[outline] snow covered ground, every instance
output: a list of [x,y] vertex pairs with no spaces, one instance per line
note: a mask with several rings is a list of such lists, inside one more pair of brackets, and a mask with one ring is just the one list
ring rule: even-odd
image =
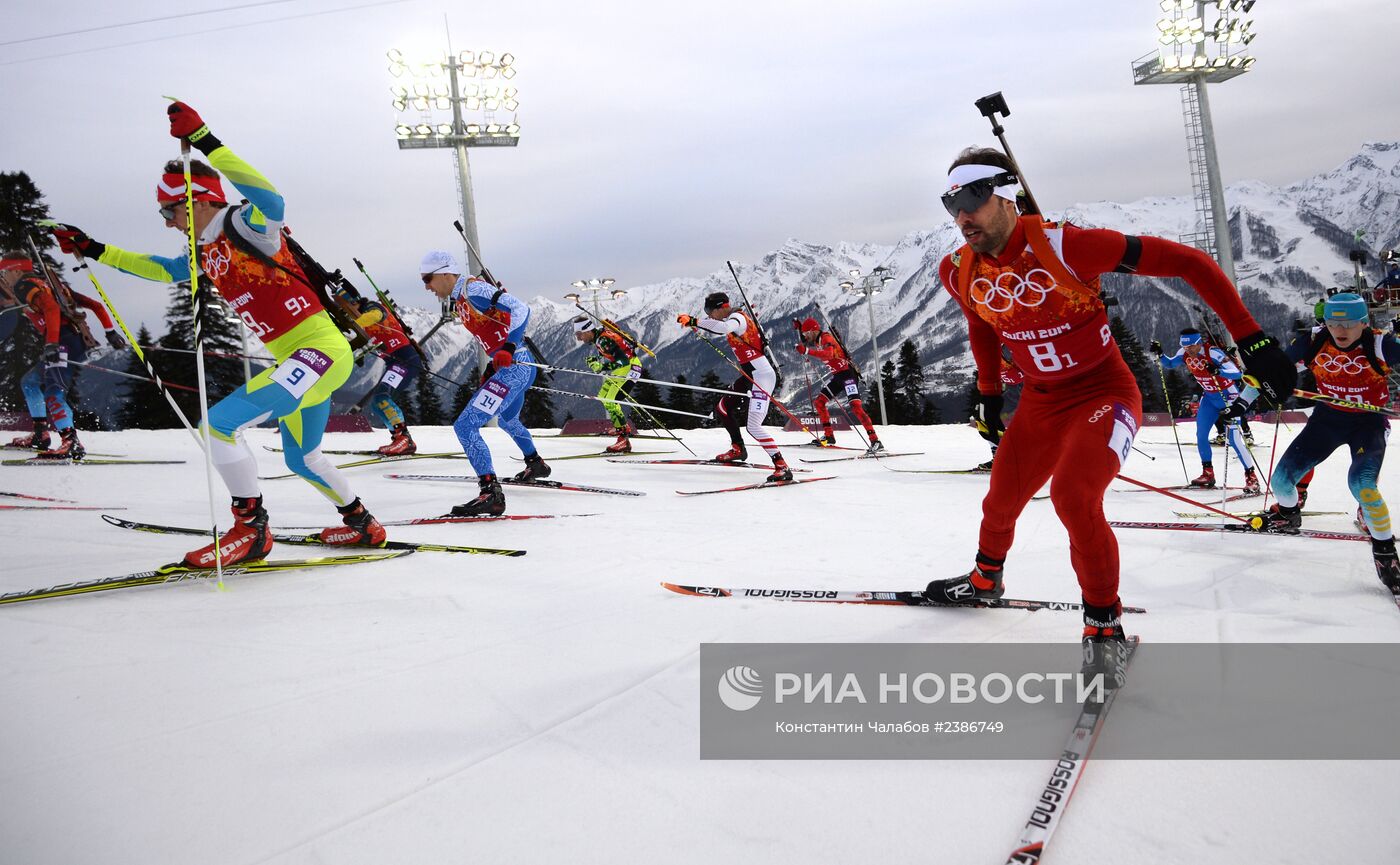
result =
[[[528,548],[523,559],[422,553],[382,564],[230,578],[224,592],[203,581],[0,607],[0,864],[522,862],[1003,863],[1053,762],[701,762],[698,758],[698,647],[703,642],[1077,641],[1077,613],[907,609],[688,598],[661,590],[659,580],[728,586],[914,589],[970,566],[985,477],[891,473],[877,463],[832,463],[825,483],[693,499],[673,493],[761,480],[759,472],[577,461],[557,462],[554,478],[646,491],[643,499],[507,488],[513,513],[599,513],[584,519],[390,529],[392,538]],[[1046,856],[1046,862],[1267,863],[1396,862],[1400,830],[1391,816],[1400,776],[1385,762],[1092,762]],[[1130,623],[1148,641],[1400,641],[1400,615],[1377,583],[1363,543],[1121,530],[1124,601],[1150,609]],[[85,433],[89,450],[190,460],[178,466],[0,468],[0,489],[126,507],[129,519],[197,525],[208,520],[203,466],[185,431]],[[141,570],[176,558],[196,540],[122,531],[85,512],[0,511],[1,592]],[[1007,568],[1011,595],[1078,601],[1064,533],[1048,500],[1028,505]],[[349,470],[357,490],[383,520],[436,514],[470,497],[474,486],[384,480],[385,471],[469,474],[465,461],[420,461]],[[925,450],[888,466],[964,468],[986,458],[986,447],[965,427],[892,427],[883,435],[893,451]],[[263,485],[274,526],[325,524],[333,512],[304,482],[283,479]],[[1112,492],[1106,505],[1113,518],[1170,520],[1181,504],[1149,492]],[[1173,445],[1144,444],[1125,471],[1150,482],[1182,482]],[[1352,512],[1339,455],[1320,470],[1308,508]],[[540,439],[546,457],[598,450],[602,439]],[[689,432],[685,440],[705,457],[724,449],[724,432]],[[446,428],[414,430],[422,449],[456,449]],[[519,467],[503,433],[487,431],[503,474]],[[374,447],[385,436],[331,435],[328,447]],[[1350,516],[1313,517],[1310,527],[1346,529]],[[266,475],[281,471],[279,455],[257,449]],[[1171,442],[1170,431],[1147,427],[1140,439]],[[277,557],[319,554],[318,548],[280,547]],[[276,443],[272,432],[254,431],[253,444]]]

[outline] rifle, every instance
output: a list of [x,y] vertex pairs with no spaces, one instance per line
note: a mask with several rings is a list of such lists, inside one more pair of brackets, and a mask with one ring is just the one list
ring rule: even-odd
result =
[[[498,288],[503,288],[503,284],[497,280],[487,267],[479,252],[465,231],[460,221],[454,219],[453,226],[461,236],[470,251],[481,265],[480,277]],[[522,341],[541,363],[550,364],[543,353],[529,336],[523,336]]]
[[379,287],[368,273],[358,258],[352,257],[353,262],[370,283],[380,301],[388,312],[392,315],[413,347],[425,364],[429,361],[427,356],[414,336],[412,329],[391,297]]
[[781,368],[771,350],[768,337],[748,298],[732,262],[725,261],[738,288],[748,314],[759,332],[762,352],[772,365],[774,369],[779,375],[779,380],[775,385],[775,391],[781,386]]
[[63,281],[52,274],[42,256],[33,236],[26,232],[26,240],[31,250],[33,257],[60,309],[61,317],[76,329],[88,348],[95,348],[100,344],[93,336],[85,316],[78,312],[69,287]]
[[[354,321],[357,315],[351,307],[337,296],[335,289],[344,289],[356,297],[361,297],[360,293],[344,276],[339,269],[329,272],[292,238],[290,231],[283,227],[283,238],[294,259],[307,276],[306,284],[318,294],[327,312],[340,330],[348,336],[352,350],[360,350],[371,342],[370,336]],[[228,237],[237,233],[232,231],[225,231]]]
[[844,343],[844,339],[827,314],[820,304],[814,302],[814,305],[821,316],[826,327],[844,353],[847,361],[855,372],[857,376],[863,378],[863,375],[855,362],[851,353]]
[[1040,215],[1041,211],[1019,166],[1004,135],[1004,128],[997,119],[998,114],[1004,117],[1009,117],[1010,112],[1001,90],[976,100],[974,104],[982,115],[986,117],[992,125],[992,132],[999,141],[1006,155],[1012,164],[1015,173],[1025,195],[1025,213]]
[[644,351],[653,358],[657,358],[655,353],[637,338],[629,333],[614,322],[607,318],[598,317],[584,307],[577,301],[573,304],[584,314],[601,324],[606,330],[610,330],[625,339],[632,345]]

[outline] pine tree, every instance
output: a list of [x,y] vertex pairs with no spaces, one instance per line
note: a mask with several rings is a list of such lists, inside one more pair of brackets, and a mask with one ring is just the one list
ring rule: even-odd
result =
[[472,365],[467,371],[467,378],[458,389],[453,400],[451,417],[447,423],[453,423],[462,413],[475,393],[481,387],[481,370]]
[[[555,427],[554,416],[555,410],[552,395],[535,387],[531,387],[526,393],[520,417],[523,424],[529,428],[551,428]],[[547,387],[552,385],[552,375],[544,370],[539,370],[536,384]]]
[[[686,388],[669,388],[666,406],[675,410],[703,414],[697,405],[697,397],[703,396],[702,392],[693,391]],[[699,419],[685,415],[673,414],[668,416],[667,424],[674,429],[692,429],[696,427]],[[675,380],[677,384],[689,384],[684,373],[676,376]]]
[[[702,392],[695,392],[697,395],[696,399],[697,411],[702,414],[709,410],[712,419],[698,421],[699,426],[706,429],[714,427],[717,422],[714,418],[714,404],[722,397],[718,394]],[[710,369],[703,373],[698,382],[698,386],[716,390],[723,390],[727,388],[727,383],[721,379],[714,370]]]
[[[139,428],[146,429],[159,429],[179,427],[181,423],[156,385],[125,378],[122,387],[122,403],[114,421],[119,429]],[[148,379],[148,372],[133,350],[122,372]],[[144,322],[136,334],[137,342],[151,359],[150,348],[154,340]]]
[[895,378],[906,415],[904,423],[927,423],[924,419],[929,410],[929,405],[924,393],[925,375],[917,348],[911,340],[906,339],[901,345],[898,355],[898,364]]
[[[205,302],[201,310],[201,335],[205,359],[205,373],[209,404],[213,404],[244,384],[244,369],[240,355],[243,343],[238,328],[243,325],[232,322],[223,303]],[[198,389],[196,358],[194,354],[193,312],[190,301],[189,283],[182,282],[171,286],[165,316],[166,332],[159,341],[154,364],[164,380]],[[198,393],[176,389],[174,393],[177,402],[192,421],[201,415]]]
[[1155,364],[1149,361],[1139,340],[1125,324],[1120,316],[1114,316],[1110,322],[1110,331],[1118,346],[1122,357],[1136,379],[1143,401],[1143,411],[1164,411],[1160,378],[1155,368]]
[[[886,403],[885,414],[890,424],[902,424],[909,423],[909,413],[903,395],[898,386],[896,375],[896,364],[892,361],[886,361],[881,368],[881,382]],[[873,417],[880,417],[879,395],[880,389],[876,388],[876,413]]]
[[433,376],[425,365],[424,369],[419,374],[415,383],[413,400],[414,406],[414,424],[428,426],[441,426],[446,424],[447,420],[444,416],[439,392]]

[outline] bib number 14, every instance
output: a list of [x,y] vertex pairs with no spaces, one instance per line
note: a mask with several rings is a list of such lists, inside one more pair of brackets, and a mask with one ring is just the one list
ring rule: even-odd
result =
[[[1067,352],[1063,353],[1058,352],[1053,341],[1048,341],[1030,344],[1026,348],[1038,370],[1044,372],[1056,372],[1077,366],[1078,362]],[[1101,345],[1108,346],[1112,340],[1110,325],[1104,324],[1100,330]]]

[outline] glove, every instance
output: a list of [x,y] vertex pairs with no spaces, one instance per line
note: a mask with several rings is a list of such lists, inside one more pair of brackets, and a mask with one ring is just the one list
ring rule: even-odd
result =
[[1154,339],[1149,345],[1149,349],[1152,353],[1160,358],[1164,353],[1163,349],[1159,341]]
[[1257,380],[1260,392],[1275,404],[1280,406],[1291,396],[1297,381],[1297,370],[1295,364],[1285,353],[1274,338],[1260,331],[1239,340],[1240,351],[1247,372]]
[[172,136],[181,139],[186,139],[206,155],[221,146],[221,142],[213,135],[198,113],[184,102],[175,101],[167,108],[170,124],[170,132]]
[[800,354],[805,355],[808,353],[808,347],[804,344],[800,343],[795,346],[795,351]]
[[58,242],[61,251],[67,254],[80,255],[84,257],[99,258],[105,250],[105,245],[89,237],[80,229],[75,226],[64,224],[55,224],[49,228]]
[[585,360],[586,365],[594,372],[602,372],[604,365],[600,357],[595,355],[589,355]]
[[695,328],[698,324],[698,319],[692,315],[686,314],[679,314],[677,318],[678,323],[685,327]]
[[986,395],[979,393],[972,418],[978,425],[979,435],[992,444],[998,444],[1005,430],[1001,417],[1001,412],[1003,405],[1003,398],[1000,394]]
[[67,361],[63,355],[61,346],[56,343],[49,343],[43,347],[41,355],[42,359],[46,366],[63,368],[67,365]]
[[1228,418],[1236,419],[1245,417],[1249,413],[1250,405],[1243,399],[1236,399],[1230,404],[1227,414]]
[[127,348],[127,343],[120,333],[115,329],[106,329],[105,336],[108,343],[114,350],[121,350]]
[[506,342],[495,352],[492,358],[492,365],[495,370],[505,369],[513,364],[513,353],[516,347],[513,343]]

